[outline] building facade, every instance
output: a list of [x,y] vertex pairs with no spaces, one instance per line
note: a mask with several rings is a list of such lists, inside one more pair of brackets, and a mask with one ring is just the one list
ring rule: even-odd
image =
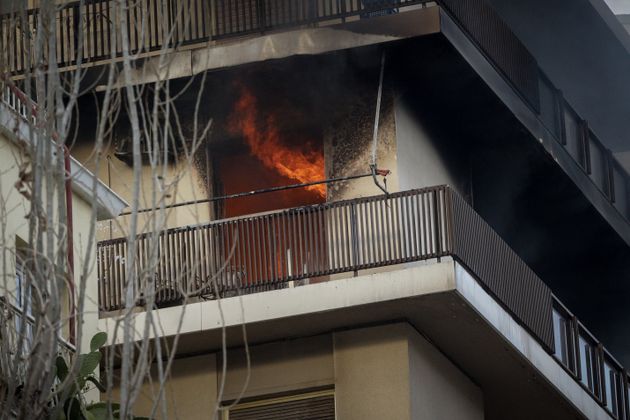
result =
[[[601,0],[582,0],[567,6],[487,0],[451,1],[329,1],[235,0],[164,2],[145,0],[121,12],[112,1],[72,2],[59,10],[59,22],[74,25],[84,16],[86,82],[98,96],[104,88],[101,66],[118,53],[117,35],[120,12],[130,21],[132,53],[140,54],[132,83],[148,86],[163,79],[182,92],[172,106],[179,111],[178,132],[158,186],[147,164],[143,167],[141,208],[157,208],[149,192],[165,191],[166,218],[156,232],[149,211],[141,213],[142,228],[134,249],[128,249],[129,213],[98,227],[98,327],[110,336],[109,351],[116,355],[123,343],[118,323],[125,309],[126,258],[134,253],[138,270],[155,284],[154,316],[161,329],[149,339],[176,346],[166,391],[156,386],[157,364],[144,385],[135,407],[136,414],[171,418],[263,419],[379,419],[630,418],[629,374],[630,338],[625,333],[630,253],[630,180],[627,163],[630,92],[623,76],[629,63],[628,36],[613,25]],[[131,201],[130,127],[126,114],[120,116],[103,164],[97,167],[91,162],[93,97],[82,100],[82,127],[71,154],[125,200]],[[199,121],[212,121],[212,129],[192,149],[186,139],[192,135],[197,93],[205,91]],[[77,57],[72,36],[58,39],[59,67],[71,68]],[[145,341],[146,301],[134,303],[135,341]],[[24,70],[16,44],[8,49],[18,75]],[[173,37],[165,41],[163,28],[172,30]],[[257,194],[227,198],[252,190]],[[168,65],[158,64],[166,52]]]

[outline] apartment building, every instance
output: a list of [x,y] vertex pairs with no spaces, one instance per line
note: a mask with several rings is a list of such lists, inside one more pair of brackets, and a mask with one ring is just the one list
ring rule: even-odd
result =
[[[173,185],[164,206],[170,208],[163,230],[152,232],[149,222],[131,251],[126,235],[130,214],[99,225],[98,280],[99,328],[110,335],[109,351],[116,353],[123,343],[116,324],[125,306],[126,256],[135,252],[139,271],[151,266],[155,292],[155,311],[161,333],[150,339],[178,347],[163,401],[171,418],[206,418],[214,414],[223,419],[379,419],[630,418],[630,394],[626,367],[630,362],[630,339],[625,332],[630,253],[629,88],[624,79],[630,64],[628,35],[601,0],[561,2],[481,0],[428,2],[424,1],[232,0],[141,1],[123,12],[112,1],[71,2],[59,11],[59,21],[77,28],[76,16],[84,16],[86,83],[98,94],[103,89],[102,66],[118,48],[111,35],[121,12],[129,15],[132,50],[141,57],[133,83],[149,85],[166,78],[174,90],[187,88],[173,106],[180,111],[183,150],[198,91],[208,92],[198,117],[213,127],[191,156],[168,159],[165,185]],[[96,168],[91,161],[90,115],[94,115],[93,97],[82,100],[82,129],[71,153],[111,189],[129,202],[131,173],[128,121],[121,114],[104,164]],[[158,387],[148,378],[134,410],[141,415],[155,415]],[[61,68],[72,68],[77,54],[71,35],[57,41]],[[173,34],[168,66],[157,67],[166,21]],[[134,302],[137,330],[145,323],[144,299]],[[14,70],[18,76],[24,65],[16,54]],[[262,190],[266,192],[229,198],[240,193]],[[147,175],[146,192],[156,187]],[[141,206],[153,206],[147,194]]]
[[[9,381],[22,387],[31,367],[27,360],[35,346],[41,346],[41,321],[37,324],[35,317],[41,306],[35,295],[33,283],[26,279],[31,273],[29,262],[33,257],[32,247],[29,243],[29,214],[33,211],[27,177],[31,173],[32,157],[29,153],[32,141],[44,141],[30,134],[37,119],[26,101],[24,93],[13,86],[3,84],[0,99],[0,197],[2,209],[0,213],[1,272],[0,317],[2,324],[2,360],[0,364],[0,388],[4,399]],[[62,298],[60,319],[51,326],[58,336],[59,348],[57,352],[69,362],[77,357],[77,349],[88,350],[91,337],[98,332],[98,279],[95,270],[89,270],[84,284],[80,279],[85,265],[94,265],[94,258],[85,258],[91,242],[92,250],[96,245],[96,238],[90,239],[89,233],[92,220],[93,204],[97,220],[106,220],[116,216],[128,204],[105,185],[99,181],[74,158],[68,155],[64,157],[68,175],[65,185],[65,197],[60,197],[67,207],[69,236],[57,244],[67,250],[68,262],[72,274],[59,292]],[[77,322],[76,314],[72,310],[85,283],[85,305],[81,323]],[[98,392],[92,392],[87,398],[98,399]],[[55,165],[55,157],[51,155],[50,166]]]

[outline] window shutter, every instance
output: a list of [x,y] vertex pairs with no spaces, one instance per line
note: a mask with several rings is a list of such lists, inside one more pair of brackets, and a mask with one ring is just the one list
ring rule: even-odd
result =
[[228,420],[335,420],[335,412],[334,395],[331,391],[323,394],[318,392],[316,395],[306,394],[283,398],[279,398],[241,404],[236,406],[229,411]]

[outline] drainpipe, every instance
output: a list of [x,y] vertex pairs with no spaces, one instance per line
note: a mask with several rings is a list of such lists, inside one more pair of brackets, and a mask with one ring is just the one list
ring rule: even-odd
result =
[[[70,303],[70,310],[69,339],[70,343],[76,345],[76,327],[75,323],[76,317],[75,294],[74,271],[73,234],[72,190],[71,169],[71,160],[69,150],[66,145],[62,145],[64,154],[65,197],[67,224],[67,250],[68,278],[67,282],[69,291]],[[31,103],[24,93],[12,83],[7,83],[6,75],[2,74],[1,78],[20,102],[26,105]],[[37,118],[37,105],[32,103],[30,111],[33,117]],[[51,135],[53,139],[59,146],[59,138],[56,132]],[[20,112],[18,107],[18,113]]]
[[73,233],[73,218],[72,195],[71,164],[70,153],[66,145],[63,145],[64,155],[65,181],[65,190],[67,226],[67,245],[68,273],[68,285],[70,301],[70,309],[69,340],[71,344],[76,345],[76,313],[75,294],[74,271]]

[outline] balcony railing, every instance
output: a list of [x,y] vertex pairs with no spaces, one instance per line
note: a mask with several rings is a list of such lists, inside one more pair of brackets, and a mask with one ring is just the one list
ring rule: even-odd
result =
[[[126,18],[130,53],[135,54],[190,44],[201,43],[273,30],[319,24],[326,21],[342,21],[353,16],[369,17],[377,15],[395,13],[402,7],[429,2],[426,0],[180,0],[141,0],[127,2],[127,7],[120,9],[117,0],[87,0],[69,2],[60,6],[55,15],[57,38],[56,58],[59,68],[76,65],[79,58],[85,64],[122,56],[122,48],[120,23],[124,13]],[[23,14],[17,13],[0,16],[0,45],[4,60],[12,74],[23,74],[30,65],[28,54],[41,18],[39,9],[32,9]]]
[[[146,268],[154,261],[150,276],[156,284],[156,305],[166,305],[185,296],[206,296],[215,294],[210,279],[214,278],[220,293],[227,293],[242,290],[280,287],[290,281],[322,277],[334,274],[444,256],[449,254],[446,215],[447,188],[442,187],[305,207],[188,227],[167,230],[156,235],[146,234],[138,236],[134,273],[136,278],[147,277]],[[129,252],[127,240],[123,238],[100,242],[98,248],[101,307],[103,311],[124,308],[123,290],[126,284],[127,269],[125,262]]]
[[[159,306],[179,304],[185,296],[211,298],[217,295],[282,287],[291,281],[310,279],[324,280],[331,275],[449,256],[453,256],[479,276],[485,284],[549,349],[554,348],[551,313],[551,293],[545,285],[457,193],[448,187],[440,186],[385,195],[305,207],[175,229],[138,236],[134,250],[129,250],[129,242],[124,238],[99,242],[98,250],[99,299],[101,311],[112,311],[124,308],[128,273],[132,273],[138,284],[128,285],[135,291],[153,290],[155,304]],[[136,292],[134,305],[144,305],[144,297]],[[132,254],[136,262],[132,268],[126,264]]]
[[555,342],[554,356],[570,375],[603,407],[616,419],[630,419],[630,391],[628,374],[622,366],[571,312],[554,297],[553,318]]

